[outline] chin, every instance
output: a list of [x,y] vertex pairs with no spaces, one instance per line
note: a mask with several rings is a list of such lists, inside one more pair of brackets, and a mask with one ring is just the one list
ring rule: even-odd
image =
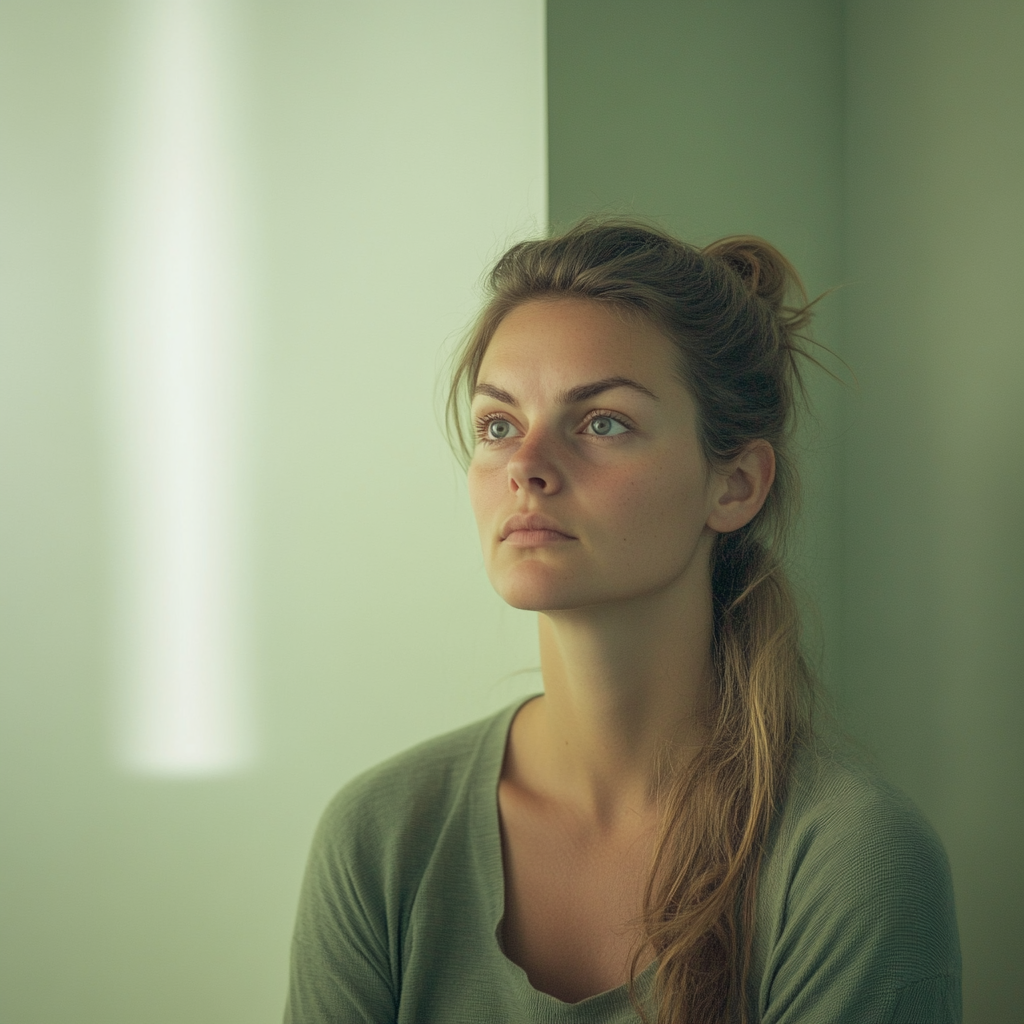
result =
[[636,600],[643,601],[677,588],[684,582],[686,566],[674,567],[663,565],[633,572],[620,566],[617,572],[608,567],[601,574],[575,574],[534,560],[488,572],[492,585],[500,597],[510,606],[524,611],[549,612],[617,605],[627,605]]
[[588,586],[578,579],[566,579],[564,575],[545,571],[538,566],[519,565],[513,572],[502,572],[499,577],[491,576],[491,582],[499,596],[509,605],[520,610],[540,612],[571,609],[602,603],[615,595],[597,592],[600,588]]
[[567,595],[563,596],[531,594],[525,592],[517,593],[508,593],[499,591],[499,596],[510,606],[519,610],[535,612],[549,612],[582,607],[593,602],[577,599]]

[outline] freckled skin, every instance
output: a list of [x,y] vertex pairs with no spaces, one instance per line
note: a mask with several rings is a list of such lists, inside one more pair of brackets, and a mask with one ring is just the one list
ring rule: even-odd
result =
[[[615,311],[588,299],[533,300],[514,309],[499,326],[482,361],[478,380],[499,386],[517,399],[517,408],[485,395],[475,398],[474,418],[499,412],[511,426],[504,439],[490,445],[478,444],[469,471],[469,487],[489,577],[497,592],[514,607],[542,611],[625,601],[705,578],[714,531],[707,523],[715,511],[722,480],[705,466],[697,437],[695,403],[675,374],[675,347],[651,326],[628,321]],[[501,525],[516,511],[547,514],[578,540],[543,547],[517,548],[500,542]],[[649,388],[658,400],[620,386],[576,405],[560,406],[556,396],[569,387],[611,377],[627,377]],[[586,419],[594,411],[622,416],[627,429],[600,437]]]

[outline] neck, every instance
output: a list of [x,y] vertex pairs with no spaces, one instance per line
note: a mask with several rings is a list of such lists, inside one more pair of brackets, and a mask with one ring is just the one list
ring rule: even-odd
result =
[[532,707],[531,759],[540,789],[597,825],[610,828],[657,814],[659,758],[666,753],[677,766],[693,757],[706,735],[705,714],[711,692],[711,645],[713,626],[709,579],[700,584],[618,604],[539,614],[540,650],[545,693]]

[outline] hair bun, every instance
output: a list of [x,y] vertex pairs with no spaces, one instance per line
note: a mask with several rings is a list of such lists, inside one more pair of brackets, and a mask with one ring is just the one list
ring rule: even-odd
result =
[[802,294],[803,288],[795,268],[773,245],[758,236],[740,235],[725,237],[703,248],[704,254],[720,259],[728,265],[742,280],[748,293],[765,301],[775,310],[781,310],[787,294],[794,287]]

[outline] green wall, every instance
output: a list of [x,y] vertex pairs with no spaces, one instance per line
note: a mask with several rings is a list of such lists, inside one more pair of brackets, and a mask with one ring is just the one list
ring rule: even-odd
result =
[[852,727],[875,744],[896,779],[913,794],[943,836],[953,867],[964,957],[965,1019],[971,1024],[1024,1020],[1024,810],[1024,422],[1024,323],[1020,315],[1024,267],[1024,5],[998,0],[853,4],[848,15],[847,228],[846,353],[862,383],[849,405],[844,455],[842,516],[837,524],[845,549],[843,595],[843,692]]
[[[840,5],[816,0],[689,2],[548,0],[549,177],[550,217],[554,227],[591,212],[623,212],[654,218],[685,239],[702,245],[727,234],[756,233],[776,244],[797,266],[812,297],[843,279],[843,37]],[[813,411],[802,432],[804,510],[797,540],[797,577],[808,595],[810,647],[832,681],[839,603],[839,540],[834,524],[838,512],[837,429],[841,388],[822,373],[810,372]],[[817,331],[818,339],[835,350],[839,345],[839,303],[833,297],[822,302]]]
[[965,1021],[976,1024],[1024,1020],[1024,880],[1020,869],[1024,784],[1024,458],[1024,336],[1019,311],[1024,265],[1024,6],[995,0],[930,2],[595,2],[549,0],[550,217],[555,225],[599,209],[651,216],[696,243],[735,231],[763,234],[791,256],[813,291],[843,285],[823,306],[818,337],[841,352],[860,380],[852,391],[816,383],[817,423],[805,433],[806,509],[797,555],[798,571],[820,613],[811,644],[824,643],[824,674],[842,706],[844,722],[923,808],[945,841],[953,869],[964,957]]

